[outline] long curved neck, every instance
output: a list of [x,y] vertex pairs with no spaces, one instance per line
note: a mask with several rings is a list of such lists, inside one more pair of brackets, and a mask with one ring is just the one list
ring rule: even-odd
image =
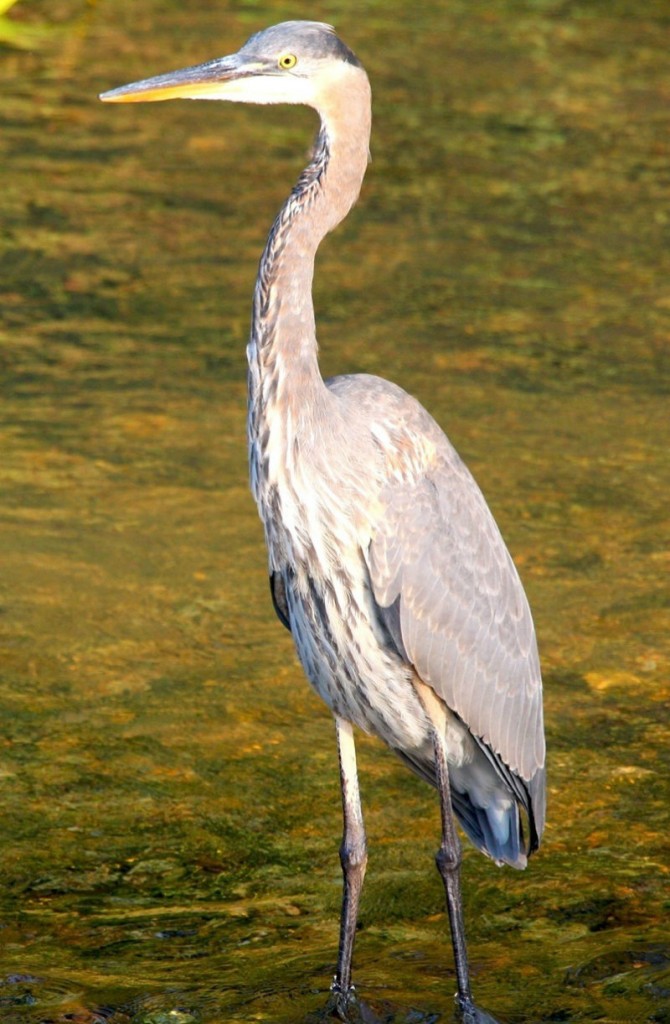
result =
[[362,69],[350,69],[346,92],[333,89],[333,98],[320,108],[321,125],[311,160],[275,220],[260,262],[254,296],[251,335],[247,352],[249,364],[249,439],[251,448],[269,430],[285,429],[292,433],[310,404],[326,393],[319,370],[312,293],[315,254],[322,238],[344,218],[357,199],[367,164],[370,132],[370,91],[367,78]]

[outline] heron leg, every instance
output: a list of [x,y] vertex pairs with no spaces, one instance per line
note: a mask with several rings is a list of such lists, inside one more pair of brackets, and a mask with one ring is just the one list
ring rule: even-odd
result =
[[353,988],[351,984],[351,968],[360,896],[367,863],[367,846],[359,790],[353,729],[351,722],[335,716],[338,745],[344,824],[340,855],[344,879],[338,960],[336,972],[331,988],[336,1000],[336,1009],[341,1016],[345,1016],[347,1006],[353,995]]
[[462,858],[461,845],[456,830],[451,801],[446,745],[442,736],[435,734],[435,757],[441,810],[442,828],[441,844],[436,856],[436,863],[444,884],[452,941],[458,989],[458,1002],[462,1012],[467,1015],[473,1007],[470,986],[460,881],[460,866]]
[[450,926],[458,990],[457,1001],[465,1023],[480,1019],[471,995],[460,882],[461,846],[456,828],[451,801],[446,739],[446,713],[443,705],[432,689],[420,680],[414,680],[417,690],[433,727],[433,740],[437,782],[440,800],[442,831],[440,847],[436,855],[436,863],[444,885]]

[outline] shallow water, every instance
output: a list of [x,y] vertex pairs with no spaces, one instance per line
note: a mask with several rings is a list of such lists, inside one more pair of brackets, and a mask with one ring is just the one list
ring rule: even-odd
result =
[[[57,23],[39,53],[3,51],[0,156],[3,204],[0,464],[1,674],[0,1020],[13,1023],[110,1021],[114,1024],[324,1020],[337,942],[340,814],[334,737],[329,715],[308,689],[269,602],[262,534],[246,484],[244,350],[255,267],[269,222],[304,161],[315,122],[307,111],[183,103],[108,109],[94,99],[103,88],[232,50],[254,29],[302,13],[277,2],[212,10],[208,4],[101,2],[84,10],[70,0],[17,7],[12,16]],[[545,675],[551,797],[546,842],[525,873],[500,872],[471,849],[466,852],[463,885],[477,1000],[506,1024],[546,1021],[670,1021],[669,863],[668,422],[670,308],[668,16],[665,3],[519,1],[413,6],[410,33],[399,3],[312,4],[308,15],[333,21],[370,70],[375,97],[373,156],[361,203],[319,256],[316,291],[324,373],[364,370],[392,377],[418,396],[445,427],[483,486],[521,570],[534,609]],[[359,756],[371,851],[354,966],[360,994],[384,1022],[419,1024],[452,1019],[453,979],[441,887],[431,861],[439,827],[435,795],[374,741],[362,737]]]

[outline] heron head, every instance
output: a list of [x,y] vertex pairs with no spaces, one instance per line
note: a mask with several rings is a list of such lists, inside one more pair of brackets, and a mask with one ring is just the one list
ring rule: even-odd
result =
[[100,99],[106,102],[135,102],[158,101],[177,98],[220,100],[263,104],[278,103],[299,103],[319,108],[323,97],[338,79],[348,75],[353,68],[360,72],[361,65],[350,49],[340,40],[331,26],[312,21],[289,21],[271,27],[254,35],[235,54],[129,84],[101,94]]

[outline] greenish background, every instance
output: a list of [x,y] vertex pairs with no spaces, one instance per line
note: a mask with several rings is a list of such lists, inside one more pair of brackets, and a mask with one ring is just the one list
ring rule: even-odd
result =
[[[253,31],[290,16],[332,21],[370,70],[374,94],[372,160],[360,204],[318,257],[316,299],[324,373],[364,370],[393,378],[415,394],[440,421],[479,479],[516,559],[534,609],[545,675],[550,795],[545,844],[524,874],[498,869],[469,848],[463,865],[466,914],[476,998],[505,1024],[553,1021],[670,1022],[669,845],[668,428],[670,308],[670,5],[660,0],[513,0],[266,2],[24,0],[4,15],[27,33],[29,49],[0,49],[1,316],[0,503],[0,1019],[11,1024],[149,1024],[250,1021],[298,1024],[323,1020],[337,944],[340,812],[333,728],[327,711],[309,690],[269,601],[261,528],[246,483],[244,350],[256,263],[271,219],[304,162],[316,121],[309,110],[189,103],[109,108],[95,94],[120,83],[233,51]],[[441,886],[432,862],[440,825],[435,795],[375,741],[360,738],[360,767],[371,851],[354,966],[359,992],[381,1021],[414,1024],[452,1020],[454,983]]]

